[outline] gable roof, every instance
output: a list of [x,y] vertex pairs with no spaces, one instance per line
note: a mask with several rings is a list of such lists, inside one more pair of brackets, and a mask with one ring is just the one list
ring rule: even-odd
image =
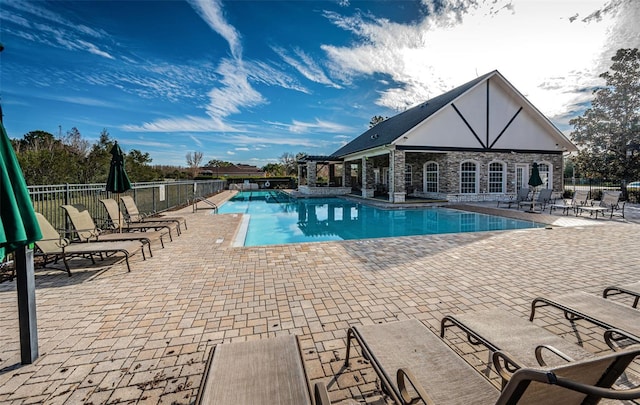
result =
[[413,107],[401,113],[383,121],[368,130],[332,154],[331,157],[342,157],[354,153],[390,144],[402,135],[438,111],[472,88],[497,72],[497,70],[494,70],[445,93]]

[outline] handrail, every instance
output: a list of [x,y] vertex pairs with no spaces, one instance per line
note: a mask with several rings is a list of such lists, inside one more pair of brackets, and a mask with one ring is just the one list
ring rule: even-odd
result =
[[203,197],[197,196],[193,198],[193,212],[195,212],[199,209],[197,206],[199,202],[203,202],[211,206],[216,214],[218,213],[218,207],[214,202],[210,201]]

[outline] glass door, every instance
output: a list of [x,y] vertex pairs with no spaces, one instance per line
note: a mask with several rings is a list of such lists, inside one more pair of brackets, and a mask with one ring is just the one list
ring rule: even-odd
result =
[[521,188],[526,187],[528,182],[529,172],[528,164],[516,164],[516,192],[520,190]]

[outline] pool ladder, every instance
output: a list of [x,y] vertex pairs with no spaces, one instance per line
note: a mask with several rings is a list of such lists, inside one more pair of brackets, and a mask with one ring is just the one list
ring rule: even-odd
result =
[[210,209],[208,208],[198,208],[198,204],[199,202],[203,202],[213,208],[214,213],[218,214],[218,206],[214,203],[210,201],[203,197],[195,197],[193,201],[193,212],[195,212],[199,209]]

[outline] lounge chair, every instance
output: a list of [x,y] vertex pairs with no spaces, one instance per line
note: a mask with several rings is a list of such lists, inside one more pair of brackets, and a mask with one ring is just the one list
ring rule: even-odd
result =
[[497,206],[498,207],[500,207],[500,204],[506,204],[507,208],[511,208],[511,205],[514,204],[518,207],[521,202],[530,201],[529,196],[530,192],[530,188],[522,187],[518,192],[515,198],[516,199],[512,198],[505,200],[499,200]]
[[537,308],[548,306],[562,310],[566,319],[570,321],[582,319],[605,329],[605,342],[614,350],[618,349],[614,341],[628,339],[636,343],[640,343],[640,311],[600,297],[582,292],[577,292],[556,296],[551,298],[541,297],[536,298],[532,301],[531,308],[530,321],[534,319]]
[[130,196],[121,196],[120,199],[125,207],[126,213],[126,220],[130,223],[143,222],[147,221],[175,223],[178,234],[181,234],[180,225],[184,225],[185,230],[188,229],[185,217],[171,216],[166,216],[148,215],[140,213],[134,199]]
[[603,191],[601,200],[596,204],[589,205],[587,204],[577,207],[576,211],[576,216],[581,213],[586,211],[593,215],[595,212],[595,219],[597,219],[599,213],[604,216],[606,212],[610,212],[610,220],[614,214],[621,215],[624,219],[624,201],[621,208],[619,200],[621,192],[611,191]]
[[72,226],[71,232],[80,242],[111,241],[126,241],[137,240],[147,246],[150,256],[153,257],[151,246],[151,242],[158,241],[164,249],[164,237],[169,232],[163,231],[159,231],[112,233],[106,233],[97,227],[93,219],[87,210],[80,210],[72,205],[62,205],[61,207],[65,212]]
[[608,296],[620,294],[624,294],[631,295],[634,299],[632,306],[634,308],[638,308],[638,304],[640,300],[640,281],[635,283],[628,284],[622,285],[615,285],[606,287],[603,291],[603,298],[607,298]]
[[364,357],[368,359],[382,382],[384,388],[397,404],[413,403],[418,396],[427,404],[574,404],[597,403],[599,398],[627,399],[640,397],[640,388],[619,391],[609,388],[640,353],[640,348],[632,349],[584,360],[573,361],[556,367],[520,368],[512,374],[499,365],[505,362],[511,365],[509,353],[499,351],[494,353],[493,358],[501,376],[508,381],[501,392],[480,373],[466,362],[443,341],[416,319],[379,324],[349,327],[345,365],[348,366],[351,340],[356,339],[361,347]]
[[533,367],[563,364],[568,360],[580,360],[595,356],[583,348],[524,319],[500,309],[489,309],[487,310],[467,312],[460,314],[445,316],[441,321],[441,332],[440,336],[444,338],[446,329],[455,326],[465,332],[470,343],[475,345],[481,344],[491,351],[496,352],[501,350],[509,353],[517,362],[519,367]]
[[36,212],[36,217],[42,233],[43,238],[35,243],[36,247],[36,254],[44,257],[45,264],[62,257],[68,275],[71,276],[71,272],[67,259],[76,256],[89,256],[95,265],[94,254],[105,254],[122,253],[125,259],[128,271],[131,271],[129,261],[129,257],[141,250],[144,260],[146,259],[141,243],[137,241],[114,241],[108,242],[74,243],[70,243],[68,239],[61,237],[57,231],[42,214]]
[[605,208],[605,212],[609,212],[611,218],[615,215],[624,218],[624,210],[626,202],[620,201],[621,193],[620,191],[614,191],[608,190],[603,192],[602,199],[599,205]]
[[243,405],[266,404],[289,405],[321,405],[330,404],[325,386],[321,383],[315,384],[313,393],[315,401],[311,401],[309,382],[304,369],[302,356],[297,337],[292,335],[244,342],[218,344],[212,349],[205,368],[205,373],[196,400],[196,404],[226,404]]
[[125,220],[116,200],[112,199],[102,199],[99,201],[103,204],[108,216],[108,225],[110,230],[117,231],[132,232],[154,230],[165,230],[169,235],[170,240],[173,241],[171,232],[173,224],[164,222],[150,222],[152,221],[141,223],[129,223]]
[[550,214],[556,209],[562,209],[564,215],[568,215],[569,210],[574,210],[576,213],[578,207],[583,206],[587,204],[588,196],[588,191],[579,190],[575,190],[573,197],[569,200],[563,200],[562,203],[555,204],[550,204],[549,209]]
[[529,207],[530,210],[533,211],[535,210],[536,206],[539,206],[542,211],[545,209],[547,204],[551,201],[552,191],[551,189],[542,189],[538,194],[536,200],[526,201],[520,201],[518,204],[518,208],[525,207]]

